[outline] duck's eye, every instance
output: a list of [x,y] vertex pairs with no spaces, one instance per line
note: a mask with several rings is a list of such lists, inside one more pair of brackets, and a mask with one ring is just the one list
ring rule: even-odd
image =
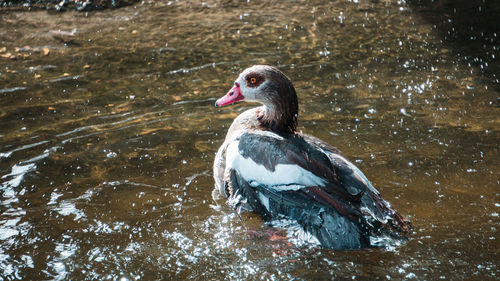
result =
[[254,88],[259,86],[264,82],[265,78],[261,75],[258,73],[249,73],[245,78],[247,86]]

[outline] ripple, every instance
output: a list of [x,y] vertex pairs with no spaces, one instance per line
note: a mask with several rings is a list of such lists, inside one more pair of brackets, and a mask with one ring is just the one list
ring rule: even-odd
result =
[[[21,165],[15,164],[12,168],[10,173],[2,176],[2,179],[11,178],[11,179],[3,182],[0,186],[3,190],[15,188],[15,187],[19,186],[22,180],[26,174],[36,169],[36,164],[32,163],[29,163],[25,165]],[[6,197],[6,195],[4,192],[4,197]]]
[[28,88],[24,87],[12,87],[14,88],[10,88],[0,89],[0,94],[16,92],[17,91],[24,91]]
[[26,145],[24,145],[18,148],[16,148],[7,152],[1,153],[0,154],[0,158],[5,158],[9,157],[15,152],[22,151],[28,149],[45,144],[49,142],[48,140],[43,140],[45,141],[42,141]]

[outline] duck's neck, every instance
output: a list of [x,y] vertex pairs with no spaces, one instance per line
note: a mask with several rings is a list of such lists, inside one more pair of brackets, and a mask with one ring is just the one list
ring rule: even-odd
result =
[[295,97],[295,101],[289,101],[286,103],[274,103],[269,105],[265,105],[261,107],[257,110],[257,118],[260,123],[260,125],[276,133],[284,136],[294,134],[296,130],[297,125],[298,113],[298,109],[297,100]]

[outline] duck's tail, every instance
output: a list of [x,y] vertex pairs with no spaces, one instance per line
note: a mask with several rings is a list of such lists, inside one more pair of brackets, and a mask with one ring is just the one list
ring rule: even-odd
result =
[[381,198],[379,194],[372,193],[371,196],[374,206],[377,206],[378,212],[374,215],[381,223],[380,227],[385,228],[389,227],[398,232],[404,234],[410,233],[413,228],[411,222],[391,207],[390,203]]

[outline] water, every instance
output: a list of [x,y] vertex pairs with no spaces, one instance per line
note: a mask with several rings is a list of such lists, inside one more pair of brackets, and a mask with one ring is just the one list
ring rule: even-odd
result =
[[[0,14],[0,246],[0,275],[4,280],[161,279],[380,279],[453,280],[462,279],[493,280],[498,278],[500,193],[499,188],[499,86],[496,74],[442,38],[442,31],[408,4],[397,1],[325,1],[273,3],[256,2],[238,3],[185,1],[181,2],[147,2],[115,10],[87,13],[12,12]],[[300,102],[299,130],[310,133],[338,147],[356,163],[393,206],[411,219],[416,229],[407,243],[392,249],[368,249],[357,251],[332,251],[311,247],[297,247],[272,235],[278,230],[264,226],[257,216],[244,213],[241,221],[224,203],[212,200],[211,163],[233,118],[252,104],[240,104],[216,110],[214,101],[225,93],[241,70],[259,62],[278,66],[295,82]],[[493,41],[493,55],[498,53],[497,41]]]

